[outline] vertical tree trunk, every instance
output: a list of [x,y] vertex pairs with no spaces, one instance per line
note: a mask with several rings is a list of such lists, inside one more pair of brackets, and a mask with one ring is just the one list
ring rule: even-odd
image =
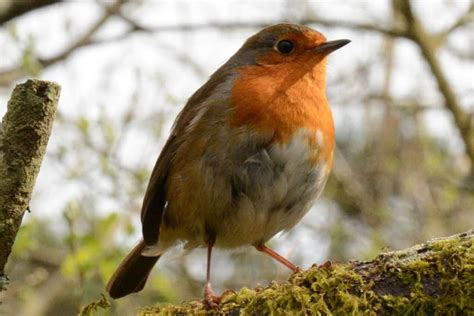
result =
[[0,291],[4,289],[4,285],[6,281],[5,267],[25,211],[28,207],[34,186],[46,148],[55,116],[61,87],[55,83],[38,80],[29,80],[16,86],[8,103],[7,111],[0,126]]

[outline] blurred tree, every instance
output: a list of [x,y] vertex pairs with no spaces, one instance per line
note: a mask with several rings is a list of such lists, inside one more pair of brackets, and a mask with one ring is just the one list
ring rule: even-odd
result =
[[[351,50],[330,60],[328,89],[337,124],[338,148],[332,176],[321,200],[299,226],[274,242],[277,248],[302,264],[326,260],[369,259],[383,247],[400,248],[437,236],[447,235],[466,230],[474,225],[473,151],[474,109],[472,76],[474,55],[474,4],[468,1],[434,2],[429,7],[425,2],[401,0],[372,2],[339,0],[330,3],[307,1],[234,2],[151,1],[63,2],[37,1],[8,1],[0,4],[0,46],[4,57],[0,62],[0,86],[8,91],[17,80],[33,75],[61,81],[64,94],[36,194],[36,202],[19,235],[10,264],[12,283],[1,299],[4,312],[26,315],[56,315],[69,314],[99,296],[115,266],[138,236],[138,213],[151,168],[172,120],[194,88],[202,84],[220,59],[236,49],[238,43],[261,26],[284,21],[307,24],[331,35],[352,38]],[[113,303],[111,314],[131,314],[139,307],[162,301],[176,302],[186,298],[201,296],[205,261],[203,252],[195,251],[183,258],[164,258],[143,293]],[[215,265],[215,286],[234,289],[286,278],[289,273],[252,250],[217,254]]]

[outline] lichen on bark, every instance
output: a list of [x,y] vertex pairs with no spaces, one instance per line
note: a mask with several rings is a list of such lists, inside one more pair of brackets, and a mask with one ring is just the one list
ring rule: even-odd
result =
[[286,283],[271,283],[268,287],[252,289],[244,288],[234,294],[225,295],[218,310],[207,310],[201,301],[197,300],[178,305],[160,305],[144,309],[138,313],[143,316],[162,315],[322,315],[474,315],[474,230],[446,238],[436,239],[405,250],[383,253],[370,262],[328,263],[321,266],[314,266],[304,271],[292,275]]
[[57,83],[39,80],[28,80],[24,83],[16,86],[8,103],[7,110],[0,126],[0,276],[0,292],[5,282],[5,266],[24,214],[28,207],[33,189],[48,142],[56,112],[61,87]]

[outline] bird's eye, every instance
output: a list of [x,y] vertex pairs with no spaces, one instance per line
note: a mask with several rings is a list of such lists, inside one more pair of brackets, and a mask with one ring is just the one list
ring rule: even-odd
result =
[[293,43],[291,41],[287,40],[282,40],[278,42],[276,46],[277,51],[283,54],[288,54],[292,52],[294,47]]

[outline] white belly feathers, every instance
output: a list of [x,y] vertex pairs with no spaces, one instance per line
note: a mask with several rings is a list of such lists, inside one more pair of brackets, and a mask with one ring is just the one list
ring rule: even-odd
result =
[[311,154],[314,154],[314,148],[310,148],[307,130],[301,130],[294,134],[287,145],[275,145],[250,157],[244,162],[245,178],[235,191],[240,191],[236,200],[235,208],[220,224],[216,245],[224,248],[265,242],[279,232],[293,227],[307,212],[324,187],[327,177],[326,162],[315,166],[311,159]]
[[[274,144],[269,147],[258,145],[251,134],[243,133],[230,137],[234,142],[227,142],[228,147],[217,152],[210,150],[197,160],[192,160],[175,175],[171,185],[180,186],[182,195],[166,208],[161,231],[159,245],[150,247],[144,252],[156,255],[179,241],[185,242],[185,248],[206,247],[206,235],[211,231],[216,237],[215,246],[223,248],[233,248],[248,245],[253,245],[266,242],[278,232],[292,228],[307,212],[324,187],[328,173],[327,163],[323,160],[315,165],[315,158],[323,136],[320,131],[313,137],[316,141],[309,141],[310,131],[303,129],[293,134],[286,144]],[[191,185],[190,179],[200,179]],[[214,141],[225,142],[219,139]]]

